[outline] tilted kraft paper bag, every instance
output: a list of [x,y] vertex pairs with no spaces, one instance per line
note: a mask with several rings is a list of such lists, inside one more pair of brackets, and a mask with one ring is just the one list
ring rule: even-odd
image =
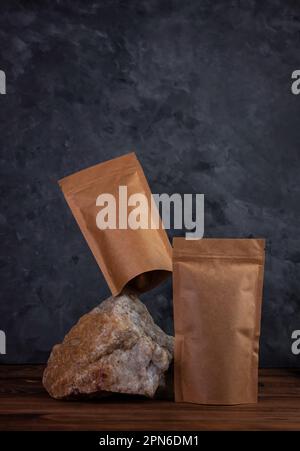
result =
[[188,402],[206,404],[237,404],[257,402],[258,378],[258,359],[261,307],[264,265],[264,239],[213,239],[187,240],[183,238],[174,238],[173,263],[174,314],[175,320],[175,398],[177,402]]
[[[96,223],[97,215],[101,208],[95,204],[99,195],[104,194],[113,195],[116,201],[116,223],[119,227],[119,186],[126,187],[128,199],[132,194],[144,194],[150,206],[152,196],[146,178],[134,152],[94,166],[69,176],[59,181],[65,197],[80,228],[104,275],[113,295],[119,294],[125,286],[138,292],[146,291],[158,284],[169,275],[172,270],[172,250],[166,233],[158,219],[160,227],[156,229],[147,228],[133,229],[129,228],[105,229],[99,229]],[[128,207],[128,213],[133,208]],[[149,226],[151,225],[149,212]]]

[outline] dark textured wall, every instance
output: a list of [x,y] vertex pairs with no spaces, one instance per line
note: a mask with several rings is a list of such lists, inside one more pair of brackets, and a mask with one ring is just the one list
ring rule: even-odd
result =
[[[143,166],[153,192],[206,193],[206,237],[266,237],[268,243],[261,341],[261,366],[300,366],[300,357],[291,354],[291,332],[300,328],[300,242],[299,237],[300,97],[291,94],[291,72],[300,68],[300,3],[296,1],[167,1],[53,1],[0,1],[0,68],[7,74],[7,94],[0,96],[1,206],[1,288],[0,329],[7,333],[7,356],[0,356],[0,362],[44,362],[52,345],[60,340],[77,319],[109,294],[107,286],[57,186],[57,179],[83,168],[135,149]],[[172,332],[171,282],[143,296],[156,320],[167,331]]]

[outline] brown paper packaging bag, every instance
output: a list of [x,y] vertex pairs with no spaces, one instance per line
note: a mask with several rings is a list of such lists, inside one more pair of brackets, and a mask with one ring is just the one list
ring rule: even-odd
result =
[[203,404],[240,404],[257,402],[258,378],[258,358],[264,263],[264,239],[213,239],[187,240],[183,238],[174,238],[173,263],[174,314],[175,320],[175,398],[177,402],[189,402]]
[[172,249],[165,231],[162,227],[159,217],[160,228],[154,229],[149,228],[145,229],[98,229],[96,222],[96,216],[100,209],[96,204],[96,200],[99,195],[105,193],[114,195],[116,200],[116,223],[119,227],[119,186],[127,186],[127,198],[132,194],[141,193],[145,195],[150,205],[152,195],[143,171],[134,153],[130,153],[124,156],[110,160],[81,171],[62,179],[59,183],[68,204],[95,258],[103,273],[113,295],[117,295],[125,288],[139,292],[147,291],[158,284],[168,276],[172,270]]

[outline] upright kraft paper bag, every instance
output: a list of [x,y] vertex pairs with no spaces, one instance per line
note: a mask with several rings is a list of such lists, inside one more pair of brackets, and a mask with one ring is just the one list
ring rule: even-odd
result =
[[[145,195],[150,206],[152,195],[143,171],[134,153],[126,155],[94,166],[69,176],[59,181],[61,187],[67,202],[94,256],[104,275],[113,295],[117,295],[125,288],[132,289],[138,292],[146,291],[158,284],[168,276],[172,270],[172,249],[165,231],[162,227],[158,212],[155,218],[159,217],[159,228],[151,229],[150,211],[149,207],[149,221],[144,228],[134,229],[128,228],[126,224],[119,224],[119,186],[125,187],[127,194],[127,198],[120,201],[124,204],[132,194]],[[113,195],[116,202],[116,228],[99,229],[96,219],[101,208],[97,203],[97,197],[102,194]],[[129,206],[128,213],[133,208]]]
[[240,404],[257,402],[258,380],[258,358],[264,263],[264,239],[215,239],[187,240],[175,237],[173,255],[173,276],[175,331],[175,398],[177,402],[187,402],[205,404]]

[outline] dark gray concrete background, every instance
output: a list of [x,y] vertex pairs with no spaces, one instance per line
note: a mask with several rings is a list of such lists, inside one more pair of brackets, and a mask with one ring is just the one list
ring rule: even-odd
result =
[[[300,1],[200,1],[193,0],[53,1],[0,1],[0,68],[7,74],[7,94],[0,96],[1,206],[1,283],[0,328],[7,334],[7,355],[0,356],[0,362],[45,362],[53,344],[57,343],[80,316],[108,296],[109,290],[65,202],[56,182],[60,177],[135,149],[143,166],[153,192],[206,193],[206,237],[266,237],[268,245],[266,265],[261,346],[261,366],[300,366],[300,357],[291,354],[291,332],[300,328],[300,218],[299,214],[300,198],[299,176],[300,164],[300,96],[291,94],[291,73],[300,67]],[[171,282],[142,297],[158,322],[168,332],[172,331]]]

